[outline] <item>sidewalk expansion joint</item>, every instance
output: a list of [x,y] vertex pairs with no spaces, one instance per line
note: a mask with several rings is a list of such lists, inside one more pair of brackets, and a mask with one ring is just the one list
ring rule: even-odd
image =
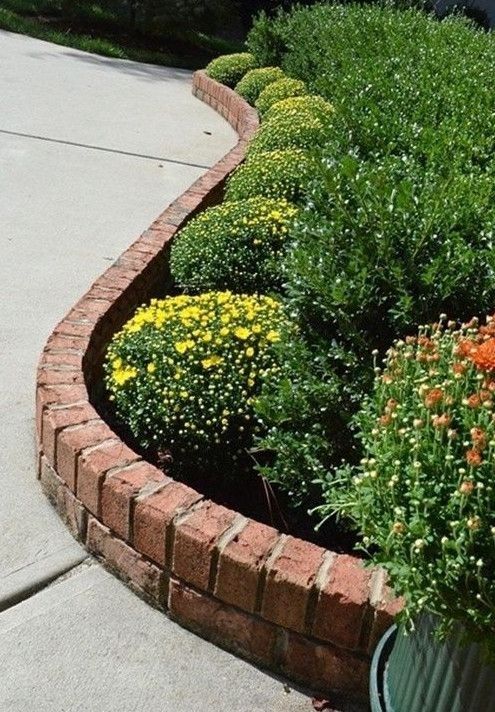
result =
[[47,576],[47,578],[36,581],[32,585],[28,585],[17,591],[11,595],[4,597],[0,602],[0,614],[14,607],[39,593],[60,583],[83,570],[97,563],[89,554],[86,558],[62,569],[54,575]]
[[172,164],[201,169],[210,169],[211,165],[198,164],[181,160],[131,152],[119,149],[114,149],[106,147],[94,145],[75,142],[32,134],[8,130],[4,129],[0,129],[0,134],[13,136],[69,146],[74,147],[132,157]]

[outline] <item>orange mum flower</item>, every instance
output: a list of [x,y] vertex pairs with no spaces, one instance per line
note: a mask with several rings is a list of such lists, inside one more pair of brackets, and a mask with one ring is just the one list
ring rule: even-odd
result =
[[473,427],[470,432],[472,441],[475,448],[479,450],[483,450],[486,446],[487,442],[486,433],[482,428],[478,427]]
[[427,408],[431,408],[437,404],[442,401],[444,395],[442,389],[438,388],[433,388],[426,393],[425,398],[425,404]]
[[476,449],[471,449],[466,452],[466,457],[467,463],[471,466],[476,467],[482,464],[482,460],[481,455]]
[[495,338],[490,338],[470,352],[469,357],[479,369],[483,370],[490,371],[495,369]]
[[445,413],[441,415],[434,415],[432,418],[432,423],[434,427],[439,429],[442,428],[447,427],[450,425],[452,418],[447,414]]
[[481,399],[479,395],[477,394],[473,394],[468,398],[468,402],[467,403],[468,407],[473,408],[473,409],[479,407],[481,404]]
[[453,364],[453,370],[454,374],[463,374],[466,370],[467,367],[465,363],[461,362],[458,362]]
[[464,480],[461,484],[459,488],[459,492],[462,494],[466,496],[470,495],[473,491],[475,487],[474,483],[472,481],[468,480]]
[[462,357],[469,357],[473,351],[477,348],[476,344],[472,341],[467,339],[462,339],[458,344],[456,350],[456,354]]

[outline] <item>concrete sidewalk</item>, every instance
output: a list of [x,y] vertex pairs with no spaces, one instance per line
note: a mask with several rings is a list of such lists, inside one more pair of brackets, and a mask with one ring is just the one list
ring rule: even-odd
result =
[[42,495],[35,477],[33,439],[34,373],[39,354],[54,325],[116,257],[147,227],[158,213],[236,143],[236,135],[219,116],[190,95],[190,73],[99,57],[0,31],[0,200],[1,240],[0,279],[4,299],[0,313],[0,400],[2,432],[0,463],[0,712],[155,711],[303,712],[312,709],[309,699],[281,682],[181,629],[137,598],[91,559],[69,535]]

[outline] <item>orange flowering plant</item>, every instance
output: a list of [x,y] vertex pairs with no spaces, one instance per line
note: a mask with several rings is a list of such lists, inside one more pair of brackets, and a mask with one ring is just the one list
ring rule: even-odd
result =
[[358,467],[342,467],[338,482],[328,483],[326,513],[336,510],[352,520],[362,534],[362,545],[370,554],[372,560],[386,568],[395,591],[405,598],[404,620],[411,622],[422,611],[437,614],[440,635],[450,632],[456,622],[462,622],[468,639],[480,641],[488,651],[495,654],[495,383],[495,318],[488,318],[482,326],[475,318],[461,327],[442,316],[438,324],[420,328],[418,335],[395,342],[387,353],[383,370],[375,364],[374,392],[365,402],[357,420],[359,435],[364,448],[364,456]]

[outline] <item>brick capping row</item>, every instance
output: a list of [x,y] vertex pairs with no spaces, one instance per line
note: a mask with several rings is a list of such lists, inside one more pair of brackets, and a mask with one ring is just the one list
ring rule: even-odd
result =
[[239,655],[322,692],[338,691],[357,698],[365,699],[370,655],[401,603],[393,598],[381,570],[365,569],[357,558],[327,551],[311,543],[284,534],[208,500],[185,484],[176,482],[131,450],[110,428],[91,403],[90,394],[100,374],[102,355],[111,335],[120,328],[137,306],[150,297],[167,270],[170,239],[193,214],[220,201],[226,176],[244,159],[246,145],[259,125],[257,112],[232,90],[213,81],[201,71],[194,74],[193,93],[224,116],[240,135],[237,146],[178,198],[98,280],[55,328],[41,356],[37,373],[36,422],[39,453],[39,475],[43,488],[74,536],[140,595],[188,628]]

